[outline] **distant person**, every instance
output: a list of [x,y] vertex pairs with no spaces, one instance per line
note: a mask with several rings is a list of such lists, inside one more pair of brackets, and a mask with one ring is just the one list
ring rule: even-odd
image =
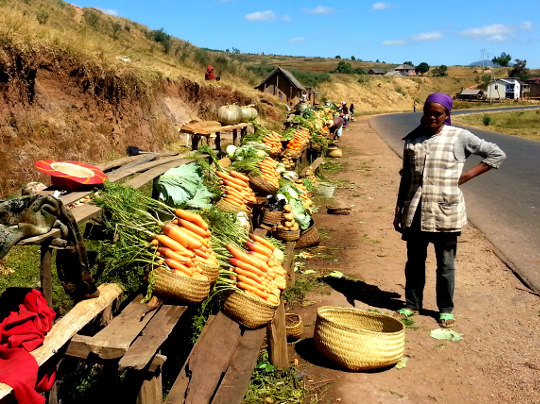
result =
[[345,101],[342,101],[341,111],[343,114],[343,118],[344,122],[343,127],[346,128],[348,127],[348,118],[349,110],[347,106]]
[[414,100],[413,105],[413,110],[415,113],[417,108],[417,104],[416,100]]
[[212,66],[210,65],[208,65],[207,68],[207,70],[205,74],[205,80],[216,80],[215,73],[215,72]]
[[[458,186],[494,168],[498,168],[506,156],[504,152],[495,144],[480,139],[467,130],[451,125],[450,115],[453,103],[449,95],[442,93],[435,93],[428,96],[423,107],[423,116],[419,126],[404,138],[403,165],[393,225],[407,243],[407,262],[405,266],[405,306],[393,315],[397,318],[405,318],[418,314],[423,307],[423,294],[426,277],[426,262],[428,243],[434,244],[437,265],[436,278],[436,299],[439,312],[439,325],[444,328],[454,327],[457,323],[452,313],[454,306],[455,267],[454,262],[457,249],[457,239],[467,221],[464,198]],[[481,156],[483,161],[463,173],[464,162],[471,154]]]
[[342,111],[339,115],[335,116],[333,125],[329,128],[329,133],[333,140],[338,140],[342,133],[343,123],[344,125],[344,118],[343,120],[344,115]]
[[354,108],[355,108],[353,103],[350,104],[349,113],[350,119],[351,121],[355,121],[354,116]]
[[220,81],[221,80],[220,76],[217,76],[216,79],[216,81]]

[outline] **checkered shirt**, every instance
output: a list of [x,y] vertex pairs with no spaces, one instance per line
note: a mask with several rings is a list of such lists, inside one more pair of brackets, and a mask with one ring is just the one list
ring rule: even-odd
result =
[[402,180],[409,181],[409,188],[408,193],[404,201],[398,201],[398,205],[403,207],[403,227],[407,228],[411,226],[416,211],[420,206],[421,212],[421,230],[427,232],[458,232],[467,222],[467,218],[464,197],[458,186],[458,182],[462,172],[465,160],[471,154],[482,156],[482,161],[494,168],[498,168],[505,157],[505,153],[493,143],[485,142],[466,130],[452,126],[445,125],[438,134],[431,136],[426,132],[418,128],[406,137],[403,158]]

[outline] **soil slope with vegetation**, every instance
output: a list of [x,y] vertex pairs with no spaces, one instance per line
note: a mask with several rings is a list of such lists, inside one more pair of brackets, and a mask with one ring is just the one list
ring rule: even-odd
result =
[[[165,148],[176,141],[178,127],[193,120],[214,119],[218,106],[231,103],[246,105],[254,103],[261,117],[269,127],[275,127],[284,115],[286,106],[276,97],[256,91],[254,87],[277,65],[292,70],[305,86],[315,86],[319,92],[317,102],[327,98],[355,103],[358,114],[412,110],[413,102],[434,91],[458,92],[463,87],[471,87],[485,79],[484,74],[470,67],[449,67],[447,77],[424,77],[402,78],[374,77],[356,73],[377,66],[391,71],[396,65],[355,60],[255,55],[214,51],[198,48],[185,41],[170,36],[162,30],[151,30],[143,25],[90,8],[80,8],[60,0],[0,0],[0,185],[0,196],[7,197],[17,192],[21,184],[34,180],[47,181],[46,177],[33,168],[34,161],[44,158],[96,162],[115,158],[125,154],[126,146],[133,145],[151,151]],[[220,83],[204,81],[204,70],[210,63],[221,77]],[[353,73],[335,73],[339,62],[350,63]],[[503,68],[497,75],[504,76],[508,72]],[[271,104],[259,102],[263,98]]]

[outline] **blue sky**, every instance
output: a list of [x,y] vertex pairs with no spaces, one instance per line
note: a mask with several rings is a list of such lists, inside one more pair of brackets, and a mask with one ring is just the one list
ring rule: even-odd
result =
[[155,29],[163,28],[168,34],[188,41],[197,46],[224,50],[234,47],[243,52],[301,56],[344,57],[354,56],[363,60],[378,60],[390,63],[400,63],[410,60],[416,65],[424,61],[431,65],[466,65],[480,59],[482,49],[491,58],[505,52],[515,58],[526,59],[528,68],[540,68],[540,0],[520,0],[512,2],[507,0],[467,1],[460,0],[438,1],[346,1],[341,2],[224,0],[188,1],[156,0],[76,0],[76,6],[99,8],[110,14],[121,16]]

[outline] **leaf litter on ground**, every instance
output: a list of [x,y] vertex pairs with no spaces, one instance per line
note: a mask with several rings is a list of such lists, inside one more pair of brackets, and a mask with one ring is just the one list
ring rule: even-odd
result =
[[450,329],[445,329],[439,328],[437,329],[431,330],[430,335],[433,338],[439,340],[459,341],[463,339],[462,338],[463,334],[457,332]]

